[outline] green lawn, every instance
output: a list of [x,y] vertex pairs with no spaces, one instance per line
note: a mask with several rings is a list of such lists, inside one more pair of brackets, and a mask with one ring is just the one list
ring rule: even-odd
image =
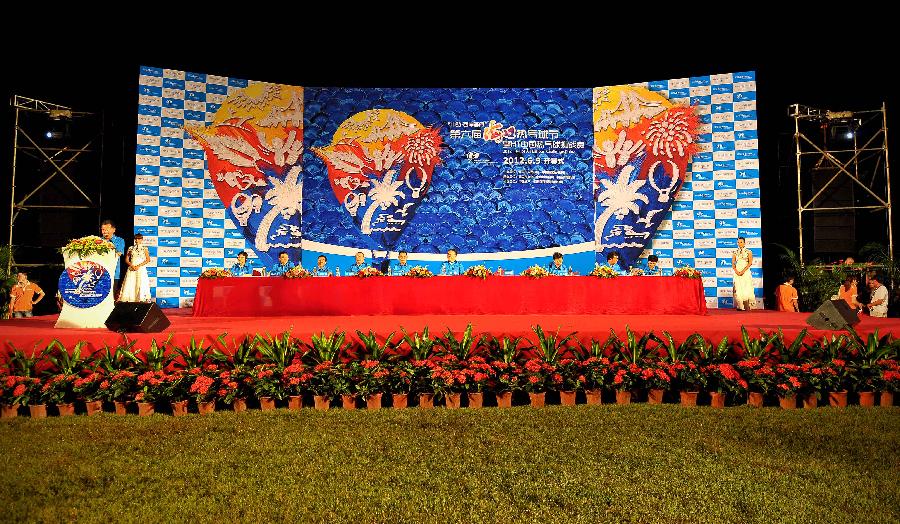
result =
[[900,408],[820,408],[814,411],[737,407],[719,410],[638,404],[591,406],[468,410],[332,411],[221,412],[208,416],[81,416],[33,421],[27,418],[0,422],[0,519],[12,521],[127,521],[452,522],[837,522],[900,522]]

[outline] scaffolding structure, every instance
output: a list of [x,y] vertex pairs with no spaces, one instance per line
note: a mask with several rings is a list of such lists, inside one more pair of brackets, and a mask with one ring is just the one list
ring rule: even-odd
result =
[[[888,253],[893,257],[893,243],[886,107],[883,102],[879,109],[859,111],[832,111],[794,104],[789,107],[789,114],[794,120],[794,140],[796,160],[797,184],[799,257],[801,264],[805,263],[804,252],[804,224],[808,222],[810,213],[832,212],[845,213],[848,220],[858,211],[866,210],[872,213],[885,213]],[[858,196],[846,205],[827,204],[824,197],[839,184],[848,180]]]
[[[15,113],[7,244],[11,254],[14,247],[16,224],[25,212],[40,214],[66,212],[73,221],[81,217],[85,211],[96,210],[99,220],[100,204],[100,174],[102,170],[102,117],[96,113],[74,110],[70,107],[14,94],[9,103]],[[17,267],[37,267],[59,265],[55,256],[52,263],[47,257],[26,256],[15,262]],[[10,255],[6,270],[10,272],[13,260]]]

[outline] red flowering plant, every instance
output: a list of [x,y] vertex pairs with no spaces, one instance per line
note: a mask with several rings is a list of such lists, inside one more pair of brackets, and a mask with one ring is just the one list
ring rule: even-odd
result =
[[108,375],[99,385],[100,395],[102,399],[110,402],[119,401],[128,401],[132,400],[137,388],[137,376],[133,372],[125,370],[121,370]]
[[758,357],[751,357],[737,362],[736,367],[742,378],[747,382],[749,391],[765,394],[769,393],[774,387],[775,372],[772,366],[765,363]]
[[562,384],[562,376],[557,370],[555,366],[542,359],[534,358],[526,361],[522,367],[519,374],[522,389],[530,393],[544,392],[548,389]]
[[453,353],[440,356],[434,356],[428,360],[429,374],[429,385],[432,392],[438,397],[442,396],[448,393],[457,393],[467,391],[471,386],[469,377],[466,373],[462,362]]
[[323,396],[330,396],[334,394],[331,385],[331,376],[334,371],[332,361],[325,361],[314,365],[311,370],[311,376],[309,384],[309,388],[314,395]]
[[0,379],[0,403],[10,406],[17,405],[27,406],[33,396],[38,396],[41,388],[41,383],[39,379],[31,377],[14,375],[3,375]]
[[106,377],[102,374],[97,372],[92,372],[85,376],[79,377],[74,381],[73,388],[77,398],[86,402],[102,400],[102,395],[100,389],[100,385]]
[[672,387],[677,390],[684,391],[697,391],[707,388],[707,376],[699,365],[691,361],[683,361],[670,364],[669,369],[671,374],[674,378]]
[[257,398],[269,397],[275,399],[283,399],[286,393],[281,383],[281,376],[277,369],[275,364],[259,364],[250,370],[249,375],[249,384]]
[[803,389],[805,384],[802,379],[802,371],[800,366],[793,364],[778,364],[772,368],[774,373],[772,382],[774,391],[778,396],[783,398],[796,395]]
[[41,403],[49,403],[53,404],[70,403],[76,401],[76,396],[73,388],[74,382],[78,377],[73,374],[57,374],[47,377],[44,381],[40,391]]
[[202,373],[195,376],[193,381],[188,389],[188,393],[198,404],[202,402],[208,402],[214,400],[217,390],[217,379],[213,377]]
[[802,394],[813,394],[818,398],[822,398],[822,393],[828,389],[829,376],[836,372],[830,366],[819,363],[806,362],[799,366],[798,376],[804,384]]
[[730,393],[734,395],[740,395],[746,393],[749,388],[749,384],[737,370],[731,364],[723,363],[704,366],[702,370],[706,377],[709,391],[714,391],[720,393]]
[[646,389],[656,389],[667,390],[672,387],[672,376],[670,368],[667,364],[660,362],[646,363],[642,366],[641,374],[641,382]]
[[367,359],[350,363],[348,370],[350,374],[353,386],[353,390],[363,399],[367,399],[376,394],[387,392],[390,375],[390,370],[386,368],[383,362],[376,360]]
[[468,358],[464,363],[462,368],[463,372],[467,377],[467,391],[482,392],[490,386],[495,377],[495,371],[485,358],[478,356],[474,356]]
[[225,404],[233,404],[236,399],[244,399],[248,398],[252,390],[247,380],[251,374],[241,366],[237,368],[220,370],[218,376],[218,388],[216,391],[216,398]]
[[300,362],[296,361],[282,370],[282,386],[288,396],[300,396],[311,390],[311,385],[314,375],[309,368]]
[[882,391],[895,392],[900,391],[900,364],[897,360],[889,359],[877,360],[877,364],[880,370],[880,374],[876,382],[876,388]]
[[601,389],[608,385],[608,378],[610,375],[610,369],[611,363],[609,359],[605,357],[592,356],[582,361],[581,365],[582,373],[585,378],[584,387],[586,390],[591,389]]
[[643,382],[642,376],[643,372],[642,368],[637,364],[625,361],[613,361],[608,368],[608,373],[607,382],[612,385],[614,389],[621,391],[627,391],[642,386]]
[[560,387],[561,391],[576,391],[584,387],[588,380],[584,372],[583,365],[581,361],[569,358],[565,358],[560,360],[557,365],[557,371],[561,378]]
[[494,388],[496,392],[517,391],[521,389],[521,385],[519,379],[519,375],[521,372],[520,366],[515,362],[506,362],[502,360],[495,360],[490,364],[496,377],[494,384]]
[[189,389],[195,377],[184,370],[176,370],[163,376],[163,380],[165,384],[164,398],[171,402],[178,402],[187,400],[189,393]]
[[162,371],[147,371],[137,376],[137,386],[138,390],[135,396],[135,401],[140,402],[147,402],[151,403],[159,401],[168,401],[168,385],[165,379],[167,375]]
[[824,376],[823,381],[827,390],[833,392],[846,391],[851,381],[851,375],[846,361],[842,359],[834,358],[829,362],[825,363],[822,366]]
[[417,385],[416,376],[418,368],[410,361],[404,360],[395,362],[389,369],[390,373],[388,380],[388,389],[391,393],[398,394],[413,394]]

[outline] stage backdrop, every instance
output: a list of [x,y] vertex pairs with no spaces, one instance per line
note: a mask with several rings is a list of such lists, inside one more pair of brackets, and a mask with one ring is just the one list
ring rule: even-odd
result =
[[243,249],[255,267],[271,265],[281,250],[309,269],[321,253],[328,257],[328,267],[346,272],[357,250],[379,263],[406,249],[412,265],[425,265],[437,273],[448,248],[456,248],[464,265],[482,264],[517,274],[533,263],[547,264],[556,250],[576,273],[585,274],[612,249],[621,253],[623,267],[642,265],[647,255],[655,253],[666,270],[685,264],[703,271],[708,307],[732,307],[730,257],[738,236],[745,236],[755,258],[752,271],[760,307],[762,292],[755,74],[747,72],[589,89],[368,89],[294,87],[150,67],[141,67],[135,194],[135,231],[143,234],[154,261],[148,266],[154,295],[161,307],[191,306],[199,272],[210,267],[229,267]]

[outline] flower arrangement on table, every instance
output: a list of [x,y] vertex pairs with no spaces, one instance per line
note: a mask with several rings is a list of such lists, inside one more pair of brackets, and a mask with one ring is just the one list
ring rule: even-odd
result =
[[430,270],[423,266],[412,266],[409,270],[405,276],[416,278],[427,278],[435,276]]
[[357,277],[364,278],[381,276],[385,275],[381,271],[376,268],[372,267],[367,267],[362,269],[358,272],[356,274]]
[[546,277],[550,274],[549,273],[546,268],[539,265],[535,265],[528,268],[522,272],[522,275],[527,277],[536,279]]
[[686,278],[701,279],[702,275],[699,270],[692,267],[686,266],[682,266],[674,270],[673,275],[674,276]]
[[210,279],[226,278],[234,276],[229,270],[221,268],[210,268],[205,270],[201,273],[199,278]]
[[483,265],[477,265],[469,268],[465,271],[464,275],[470,277],[484,279],[494,274],[485,266]]
[[312,276],[310,272],[301,266],[297,266],[283,273],[283,277],[288,279],[301,278],[307,278]]
[[591,272],[589,276],[595,276],[601,278],[615,278],[619,276],[615,270],[608,266],[602,265],[595,263],[595,266]]
[[65,255],[76,256],[83,258],[92,254],[105,254],[116,247],[109,241],[97,236],[87,236],[80,238],[71,240],[64,246],[59,251]]

